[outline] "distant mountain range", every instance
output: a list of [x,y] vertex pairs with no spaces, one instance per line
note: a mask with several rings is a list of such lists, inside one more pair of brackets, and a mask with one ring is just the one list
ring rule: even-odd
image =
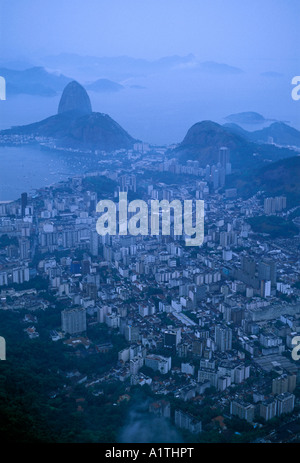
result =
[[108,79],[98,79],[98,80],[92,83],[85,86],[86,89],[91,91],[98,92],[106,92],[104,93],[111,92],[117,92],[126,88],[122,85],[118,83],[112,81]]
[[[197,61],[194,55],[188,55],[184,57],[172,56],[163,58],[153,61],[149,61],[142,59],[137,59],[124,56],[120,57],[96,58],[98,57],[83,57],[71,54],[64,54],[46,58],[47,67],[54,69],[63,69],[63,72],[72,74],[74,69],[79,69],[82,75],[103,76],[110,78],[99,78],[94,81],[87,84],[85,89],[97,92],[117,92],[126,88],[119,83],[110,79],[122,80],[130,78],[134,76],[143,76],[155,72],[191,70],[213,74],[236,74],[244,72],[238,68],[226,64],[211,62],[201,62]],[[57,95],[73,79],[64,75],[61,71],[57,72],[50,71],[41,66],[32,67],[24,70],[18,69],[12,69],[2,66],[0,69],[0,75],[6,79],[8,96],[13,95],[24,94],[49,97]],[[133,84],[129,87],[138,89],[143,88],[143,86]]]
[[92,112],[92,108],[89,97],[86,91],[79,83],[72,81],[65,88],[59,104],[58,114],[50,117],[39,122],[6,130],[0,132],[0,135],[31,134],[35,136],[50,137],[58,140],[59,145],[68,147],[79,148],[86,148],[110,151],[124,148],[128,149],[132,147],[135,141],[120,125],[107,115],[102,113]]
[[243,113],[232,114],[224,118],[227,120],[233,123],[250,124],[260,124],[266,122],[266,119],[260,114],[256,112],[241,112]]
[[248,136],[248,132],[239,127],[232,129],[232,126],[223,126],[211,121],[202,121],[192,126],[188,131],[184,139],[173,152],[180,160],[185,161],[189,159],[195,160],[199,160],[202,166],[208,164],[212,165],[218,162],[219,149],[224,146],[229,147],[231,154],[231,162],[234,169],[242,169],[272,161],[290,157],[295,155],[295,151],[285,148],[279,148],[270,144],[262,144],[252,141]]
[[248,140],[259,143],[274,143],[278,145],[285,146],[291,146],[300,147],[300,131],[294,128],[283,122],[274,122],[268,127],[263,128],[263,129],[251,132],[245,130],[236,124],[225,124],[223,127],[227,130],[233,134],[237,135],[242,136]]
[[226,74],[241,74],[245,71],[237,67],[231,66],[227,64],[214,62],[215,61],[207,61],[205,62],[201,62],[197,64],[196,69],[203,72],[211,73],[215,74],[215,73],[223,75]]
[[24,94],[44,96],[54,96],[64,88],[72,79],[60,74],[58,75],[47,72],[43,67],[35,67],[25,70],[13,70],[5,68],[0,68],[0,75],[6,79],[7,93],[8,96],[18,94]]
[[221,75],[230,74],[239,74],[243,72],[240,68],[223,63],[219,63],[212,61],[201,62],[192,54],[181,56],[176,55],[164,57],[153,61],[125,56],[109,57],[81,56],[76,54],[64,53],[57,55],[53,55],[43,58],[43,62],[48,66],[54,69],[76,69],[87,74],[101,74],[118,80],[134,76],[143,76],[153,72],[178,71],[195,71]]
[[[34,67],[24,70],[14,70],[6,68],[0,68],[0,75],[6,79],[7,91],[7,96],[22,94],[26,94],[36,96],[52,97],[60,93],[67,84],[74,79],[64,76],[66,75],[49,72],[44,67]],[[96,81],[91,83],[86,86],[87,89],[96,92],[115,92],[124,89],[122,85],[107,79],[99,79]]]

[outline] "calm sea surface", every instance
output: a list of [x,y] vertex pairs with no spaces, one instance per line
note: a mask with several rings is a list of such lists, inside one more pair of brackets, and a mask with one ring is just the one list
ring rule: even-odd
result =
[[40,150],[38,147],[0,147],[0,201],[17,200],[23,192],[33,193],[35,189],[50,185],[59,181],[64,180],[71,176],[79,173],[83,173],[83,167],[81,163],[72,159],[70,155],[65,156],[64,154],[53,151]]

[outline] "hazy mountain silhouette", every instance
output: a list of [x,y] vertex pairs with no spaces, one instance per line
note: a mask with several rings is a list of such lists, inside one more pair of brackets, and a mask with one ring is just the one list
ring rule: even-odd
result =
[[143,76],[155,72],[163,72],[171,70],[182,70],[204,72],[218,75],[235,74],[239,74],[243,72],[240,68],[223,63],[219,63],[212,61],[201,62],[192,54],[181,56],[175,55],[163,57],[159,59],[151,61],[146,59],[134,58],[128,56],[106,57],[84,56],[71,53],[61,53],[63,54],[47,56],[43,60],[49,67],[60,69],[76,69],[87,74],[95,75],[100,73],[105,76],[114,79],[121,79],[136,76]]
[[59,114],[71,111],[75,111],[81,114],[92,114],[92,108],[91,104],[90,99],[86,91],[80,84],[75,81],[71,81],[65,88],[61,97],[58,109],[58,114]]
[[87,90],[90,90],[96,92],[117,92],[124,89],[124,86],[118,83],[112,81],[108,79],[98,79],[98,80],[85,86]]
[[[0,67],[0,75],[6,79],[7,89],[7,94],[12,95],[23,94],[43,96],[49,96],[51,97],[62,91],[67,84],[72,81],[72,79],[62,74],[53,73],[48,71],[44,68],[39,66],[40,67],[32,67],[25,70],[16,70],[5,67]],[[94,82],[89,83],[86,87],[87,90],[91,90],[97,92],[116,92],[125,88],[121,85],[108,79],[99,79]]]
[[269,126],[258,131],[252,132],[250,134],[250,139],[260,142],[267,142],[271,137],[274,143],[281,145],[287,145],[300,147],[300,131],[290,126],[283,122],[275,122]]
[[250,132],[246,130],[239,125],[235,123],[227,123],[222,126],[227,130],[227,131],[240,136],[244,137],[244,138],[249,140],[251,135],[250,136]]
[[224,118],[227,120],[234,123],[249,124],[259,124],[265,122],[266,120],[262,115],[256,112],[254,112],[248,111],[250,112],[245,112],[234,114],[232,114]]
[[222,126],[233,134],[242,136],[251,141],[259,143],[268,143],[272,142],[279,145],[284,146],[293,146],[300,147],[300,131],[294,128],[283,122],[274,122],[269,126],[259,130],[251,132],[245,130],[236,124],[226,124]]
[[33,67],[25,70],[15,70],[4,68],[0,68],[0,75],[6,79],[7,91],[7,95],[24,94],[44,96],[54,96],[64,88],[72,79],[61,74],[58,75],[47,72],[43,67]]
[[219,63],[212,61],[205,61],[207,62],[202,62],[198,64],[198,69],[201,71],[210,73],[215,74],[240,74],[244,72],[243,70],[237,67],[231,66],[227,64],[223,63]]
[[190,159],[199,160],[202,166],[218,163],[219,149],[224,146],[229,147],[231,154],[231,162],[234,168],[240,169],[250,167],[262,163],[267,160],[274,161],[284,158],[294,156],[295,152],[288,149],[281,149],[271,145],[255,143],[247,137],[249,132],[241,130],[233,130],[232,127],[223,126],[211,121],[203,121],[195,124],[189,129],[184,139],[173,152],[183,161]]
[[74,81],[66,85],[59,104],[58,114],[38,122],[24,126],[14,127],[12,129],[1,131],[0,134],[20,134],[54,138],[58,141],[59,145],[77,148],[86,148],[104,150],[109,151],[124,148],[128,149],[132,147],[135,140],[116,122],[106,114],[96,112],[92,112],[92,109],[89,97],[85,89],[78,83]]

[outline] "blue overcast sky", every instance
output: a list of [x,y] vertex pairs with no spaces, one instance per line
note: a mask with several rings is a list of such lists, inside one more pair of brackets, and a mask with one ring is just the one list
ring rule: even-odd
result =
[[204,60],[213,60],[241,66],[246,60],[283,61],[296,60],[299,56],[300,30],[299,26],[300,0],[113,0],[0,0],[1,28],[1,56],[13,58],[68,52],[100,56],[114,56],[125,55],[153,59],[173,54],[184,55],[191,53]]

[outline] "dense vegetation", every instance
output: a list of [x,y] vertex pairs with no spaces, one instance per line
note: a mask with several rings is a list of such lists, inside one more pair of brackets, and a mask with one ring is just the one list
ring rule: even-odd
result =
[[96,192],[100,199],[103,194],[112,193],[113,193],[117,185],[114,181],[104,176],[97,176],[95,177],[88,177],[84,178],[83,182],[83,186],[85,190],[90,190],[94,192]]
[[124,392],[125,386],[119,382],[109,382],[101,384],[101,395],[94,395],[91,388],[86,388],[84,384],[73,384],[72,379],[66,377],[65,373],[77,369],[82,375],[93,372],[100,375],[116,362],[118,351],[124,347],[124,340],[118,336],[109,334],[106,326],[96,327],[91,333],[91,338],[103,342],[109,339],[113,344],[112,350],[104,354],[90,355],[75,355],[73,348],[65,345],[61,341],[52,342],[49,337],[49,328],[56,326],[60,319],[60,308],[38,313],[38,321],[37,328],[41,336],[36,339],[29,339],[23,329],[28,326],[23,323],[24,313],[15,313],[8,311],[0,311],[0,325],[1,335],[5,337],[7,346],[7,360],[0,362],[0,398],[1,402],[0,419],[0,431],[3,442],[115,442],[120,428],[124,422],[127,411],[127,403],[121,403],[117,406],[112,406]]
[[300,157],[292,157],[280,160],[258,169],[251,169],[246,170],[242,173],[232,175],[228,178],[226,186],[227,188],[232,187],[237,188],[239,193],[244,197],[247,198],[252,196],[259,191],[263,191],[270,196],[276,196],[285,195],[287,198],[287,204],[288,208],[298,206],[300,201],[300,184],[299,180],[300,172]]
[[269,234],[271,239],[280,238],[291,238],[299,233],[299,229],[292,221],[288,221],[280,217],[276,216],[258,216],[247,219],[247,221],[251,226],[252,230],[257,233],[264,233]]

